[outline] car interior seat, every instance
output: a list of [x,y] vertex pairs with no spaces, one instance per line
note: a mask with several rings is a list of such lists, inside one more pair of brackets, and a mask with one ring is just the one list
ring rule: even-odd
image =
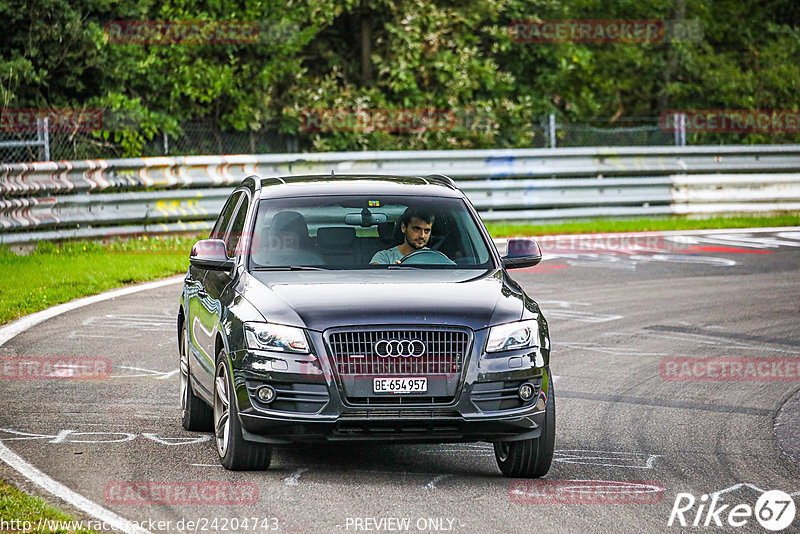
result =
[[357,242],[356,232],[355,228],[349,227],[320,227],[317,231],[317,252],[321,254],[325,259],[325,263],[329,265],[337,265],[354,264],[359,263],[360,249]]

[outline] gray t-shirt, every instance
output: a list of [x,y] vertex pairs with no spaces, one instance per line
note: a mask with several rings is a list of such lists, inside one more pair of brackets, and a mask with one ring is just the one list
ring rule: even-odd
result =
[[[405,257],[399,250],[399,246],[388,249],[379,251],[371,259],[370,263],[387,264],[393,264]],[[429,250],[428,246],[418,250]],[[412,253],[417,251],[415,249]]]
[[400,253],[398,245],[389,249],[382,250],[377,252],[373,257],[369,263],[388,264],[395,264],[396,262],[404,257],[402,253]]

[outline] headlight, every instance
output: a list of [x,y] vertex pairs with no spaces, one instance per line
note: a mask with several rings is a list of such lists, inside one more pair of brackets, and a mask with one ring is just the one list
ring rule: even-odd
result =
[[495,326],[490,329],[486,348],[486,352],[496,352],[526,348],[538,345],[539,341],[538,320],[526,320]]
[[251,323],[244,323],[245,332],[248,346],[252,349],[257,349],[277,351],[297,353],[309,353],[309,345],[304,331],[300,328],[288,326],[265,323]]

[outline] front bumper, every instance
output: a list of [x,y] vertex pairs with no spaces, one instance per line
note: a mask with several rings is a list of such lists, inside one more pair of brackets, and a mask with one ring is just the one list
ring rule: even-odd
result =
[[245,440],[276,444],[284,444],[296,442],[345,441],[389,441],[409,443],[434,443],[484,441],[512,441],[539,437],[544,418],[544,410],[537,407],[526,414],[501,417],[495,416],[471,420],[454,413],[420,410],[415,413],[383,412],[376,411],[345,413],[329,421],[316,418],[308,420],[252,414],[241,414],[240,419],[245,430],[244,435]]
[[[431,443],[481,441],[512,441],[538,437],[544,418],[546,398],[541,392],[547,381],[546,363],[550,356],[538,348],[479,357],[485,341],[477,331],[460,373],[448,377],[433,376],[428,379],[447,381],[455,395],[444,397],[393,396],[351,399],[343,392],[352,391],[335,371],[325,350],[317,350],[317,355],[290,355],[283,353],[244,351],[232,354],[233,375],[240,420],[245,440],[277,444],[300,442],[381,440],[411,443]],[[255,391],[268,384],[279,394],[268,406],[259,401]],[[529,401],[522,401],[517,393],[522,383],[530,383],[536,392]],[[314,347],[326,347],[321,335],[311,334]],[[371,376],[363,376],[363,381],[371,383]]]

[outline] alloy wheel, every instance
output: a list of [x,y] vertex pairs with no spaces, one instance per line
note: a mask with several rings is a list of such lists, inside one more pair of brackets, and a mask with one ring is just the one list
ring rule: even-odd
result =
[[187,407],[188,373],[189,375],[188,344],[187,333],[185,330],[181,337],[180,358],[180,397],[181,409],[185,411]]
[[225,457],[229,446],[230,432],[230,401],[228,383],[228,374],[224,361],[218,365],[215,381],[214,412],[214,422],[216,442],[218,451],[220,457]]

